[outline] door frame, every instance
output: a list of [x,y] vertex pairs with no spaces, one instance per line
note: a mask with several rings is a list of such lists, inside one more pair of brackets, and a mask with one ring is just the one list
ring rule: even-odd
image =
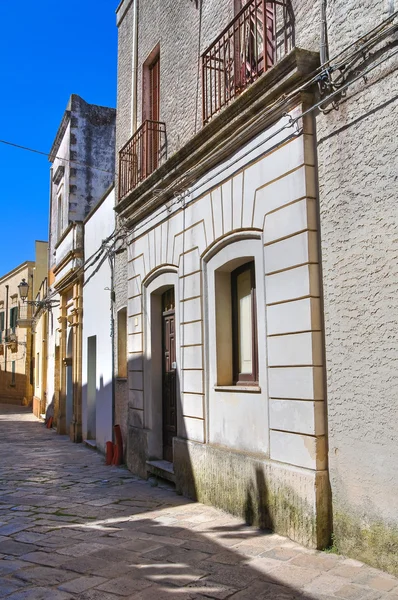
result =
[[[176,364],[176,329],[175,306],[175,295],[174,286],[162,293],[162,379],[163,383],[162,390],[162,409],[163,431],[163,459],[173,462],[173,443],[171,443],[171,456],[170,453],[170,445],[166,445],[165,441],[166,423],[175,427],[175,435],[171,436],[176,438],[177,432],[177,396],[176,385],[177,377],[176,368],[171,367],[173,363]],[[165,311],[164,302],[165,295],[173,289],[173,308]],[[169,356],[168,360],[171,364],[166,372],[166,348],[168,344],[165,337],[169,336],[169,343],[172,338],[174,343],[169,346]],[[171,394],[169,385],[166,386],[166,374],[171,375],[174,380],[172,387]],[[169,420],[170,411],[170,407],[174,404],[175,408],[175,417]],[[170,332],[170,323],[173,322],[173,332]],[[168,389],[170,393],[166,394],[166,389]],[[171,361],[174,355],[175,361]],[[168,320],[169,326],[166,325]]]
[[162,365],[163,354],[162,345],[162,293],[174,285],[175,301],[175,310],[176,376],[177,438],[183,429],[181,380],[180,317],[178,308],[180,299],[178,269],[172,265],[168,265],[159,268],[148,277],[143,283],[143,308],[144,346],[143,350],[144,392],[143,406],[144,410],[144,427],[148,434],[148,459],[163,459],[163,408],[162,385],[163,370]]

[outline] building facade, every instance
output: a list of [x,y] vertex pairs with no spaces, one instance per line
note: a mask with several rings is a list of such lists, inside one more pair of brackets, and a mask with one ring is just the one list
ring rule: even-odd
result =
[[[390,335],[395,294],[393,271],[394,204],[396,153],[391,107],[396,100],[395,3],[368,0],[365,7],[353,2],[209,2],[131,2],[124,1],[118,7],[119,61],[116,148],[118,155],[117,216],[128,230],[127,293],[116,288],[118,306],[127,305],[128,381],[116,388],[116,412],[127,417],[127,465],[142,476],[154,472],[173,479],[180,491],[272,528],[310,546],[325,547],[333,530],[337,547],[348,553],[395,572],[398,566],[388,551],[398,538],[398,515],[387,499],[398,495],[393,441],[397,407],[391,401],[396,370]],[[384,532],[377,545],[371,542],[375,530]],[[123,260],[115,276],[123,280]]]
[[[319,64],[318,54],[293,45],[293,16],[290,9],[274,15],[282,29],[284,49],[273,56],[274,68],[260,67],[260,48],[256,48],[258,78],[236,67],[228,88],[215,90],[211,64],[220,59],[209,50],[209,70],[204,72],[208,92],[198,84],[198,59],[234,17],[234,3],[203,3],[201,8],[188,1],[184,10],[141,3],[137,21],[137,101],[140,126],[129,142],[131,125],[122,105],[118,115],[117,140],[120,156],[117,212],[130,231],[128,250],[128,360],[129,378],[127,464],[144,477],[148,471],[169,473],[181,491],[286,534],[312,547],[326,545],[329,534],[329,507],[318,251],[314,127],[313,116],[301,120],[300,132],[285,128],[291,119],[298,119],[313,100],[310,92],[297,91]],[[123,13],[123,4],[119,10],[120,61],[124,61],[124,41],[135,15],[133,4]],[[132,87],[128,72],[119,69],[119,106]],[[171,18],[175,23],[181,43],[169,35]],[[290,101],[272,110],[268,110],[284,93]],[[244,94],[240,87],[249,76],[254,79]],[[147,157],[140,163],[140,134]],[[129,155],[138,156],[138,163],[127,167]],[[262,16],[257,2],[254,17]]]
[[[83,440],[105,453],[106,441],[112,441],[113,437],[112,427],[114,423],[113,340],[114,336],[113,277],[112,258],[107,256],[107,247],[104,241],[108,239],[110,244],[115,228],[115,214],[114,210],[115,198],[113,185],[84,221],[84,245],[86,256],[98,255],[98,260],[85,270],[83,292],[83,306],[87,307],[83,314],[82,379],[82,410]],[[103,253],[97,252],[103,246]]]
[[[39,418],[45,416],[47,405],[47,335],[49,323],[51,322],[52,314],[39,305],[36,305],[32,312],[33,354],[33,364],[34,368],[33,375],[33,414]],[[44,301],[48,296],[47,275],[41,284],[37,294],[34,299],[37,303]],[[48,252],[46,252],[46,267],[47,263]]]
[[47,242],[35,241],[35,261],[27,261],[0,278],[0,402],[5,402],[28,405],[32,404],[35,392],[34,368],[35,364],[35,349],[32,325],[33,311],[32,305],[23,302],[20,298],[18,286],[24,280],[29,284],[28,298],[31,302],[38,292],[42,280],[45,276],[47,267]]
[[59,433],[69,434],[72,441],[82,441],[82,334],[84,255],[84,219],[98,202],[114,180],[115,109],[89,104],[77,95],[72,95],[70,99],[50,153],[51,170],[50,191],[49,283],[49,295],[60,304],[53,309],[48,329],[47,392],[47,401],[54,411],[54,421]]

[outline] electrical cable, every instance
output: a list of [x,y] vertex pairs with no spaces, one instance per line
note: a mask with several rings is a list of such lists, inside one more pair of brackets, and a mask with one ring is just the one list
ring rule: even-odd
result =
[[[81,161],[74,160],[62,157],[56,156],[53,158],[58,160],[83,166],[95,170],[117,176],[117,173],[88,164]],[[26,146],[21,145],[16,143],[1,139],[0,138],[0,143],[23,150],[40,155],[45,156],[49,159],[50,154],[43,151],[39,150]]]
[[[392,52],[386,57],[370,66],[357,76],[318,102],[313,105],[295,118],[290,118],[288,122],[277,130],[234,160],[233,162],[228,164],[228,168],[239,162],[248,155],[273,138],[283,131],[294,126],[304,117],[328,102],[335,97],[339,95],[359,80],[365,78],[367,74],[397,54],[398,50]],[[160,211],[155,215],[141,224],[134,228],[134,233],[146,226],[153,220],[158,218],[165,211],[170,212],[171,207],[180,202],[179,198]],[[189,194],[204,186],[217,177],[226,169],[223,167],[204,181],[190,189]],[[162,191],[166,193],[179,185],[183,185],[184,180],[191,171],[188,171],[179,182],[169,186]],[[215,149],[223,148],[222,143]],[[281,143],[285,143],[289,138],[285,138]],[[152,202],[149,200],[146,206]],[[297,94],[297,91],[291,93]],[[275,110],[273,105],[272,110]],[[186,203],[189,204],[192,200]]]

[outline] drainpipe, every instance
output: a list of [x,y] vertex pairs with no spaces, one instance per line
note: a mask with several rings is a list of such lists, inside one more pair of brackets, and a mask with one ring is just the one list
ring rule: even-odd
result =
[[131,135],[133,135],[137,128],[137,77],[138,55],[138,0],[134,0],[133,11],[133,32],[132,55],[132,76],[131,89],[132,115],[131,126]]
[[111,343],[112,355],[111,359],[112,367],[111,365],[112,371],[112,438],[113,444],[115,441],[114,427],[115,423],[115,398],[116,394],[115,383],[115,325],[114,310],[115,298],[114,281],[115,259],[115,255],[111,255],[108,257],[110,268],[111,273],[110,292],[110,316],[111,338]]
[[327,19],[326,15],[327,7],[327,0],[321,0],[321,22],[320,45],[320,59],[321,65],[325,64],[329,59],[329,52],[327,34]]
[[[5,321],[5,336],[7,336],[8,324],[8,317],[9,297],[9,285],[5,285],[6,291],[6,300]],[[7,344],[5,343],[4,355],[5,357],[5,365],[4,370],[7,371]]]

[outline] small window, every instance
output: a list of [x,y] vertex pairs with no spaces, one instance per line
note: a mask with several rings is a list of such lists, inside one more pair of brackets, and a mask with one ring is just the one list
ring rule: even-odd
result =
[[231,273],[232,315],[233,366],[233,380],[235,385],[249,385],[258,383],[257,327],[256,316],[255,271],[253,261],[238,268]]
[[12,333],[15,333],[15,330],[17,325],[18,307],[12,307],[10,310],[10,329]]
[[127,378],[127,308],[123,308],[118,311],[117,320],[117,330],[118,352],[118,359],[117,363],[118,367],[117,376],[120,378]]

